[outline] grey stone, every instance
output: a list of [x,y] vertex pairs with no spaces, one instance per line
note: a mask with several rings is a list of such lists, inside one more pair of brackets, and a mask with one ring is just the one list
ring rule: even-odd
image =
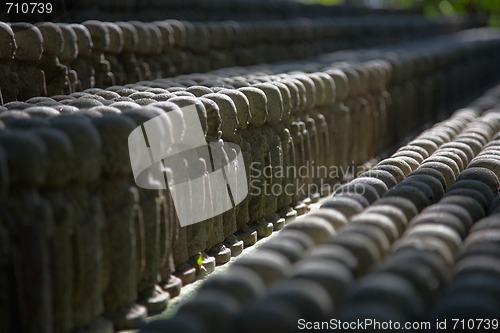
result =
[[68,69],[60,63],[59,56],[62,52],[64,47],[64,41],[61,28],[57,25],[51,22],[47,22],[37,26],[42,34],[43,40],[43,54],[40,63],[40,68],[44,71],[47,89],[47,93],[49,96],[60,95],[69,90],[68,88],[70,84],[68,76]]
[[18,84],[19,92],[18,99],[22,100],[26,100],[32,97],[39,96],[47,96],[46,77],[44,71],[39,68],[40,62],[43,52],[43,38],[42,34],[38,28],[28,23],[12,23],[11,27],[14,33],[17,46],[15,54],[15,70],[18,74],[19,79]]
[[18,74],[14,71],[13,61],[17,46],[16,42],[14,38],[14,33],[9,25],[1,21],[0,26],[0,40],[3,45],[8,45],[8,47],[3,48],[0,54],[0,91],[2,99],[2,104],[18,100],[17,99],[18,93],[18,89],[17,87],[19,79]]
[[86,327],[99,327],[108,333],[113,324],[99,317],[104,313],[104,306],[102,294],[106,279],[103,259],[108,258],[104,255],[102,245],[103,229],[106,221],[100,198],[92,189],[100,175],[103,160],[102,151],[102,143],[98,133],[86,117],[78,115],[69,115],[51,118],[51,126],[63,132],[70,140],[73,147],[73,157],[71,161],[71,178],[69,184],[64,190],[64,194],[69,205],[73,206],[75,223],[73,249],[74,257],[73,268],[75,276],[74,292],[72,298],[72,303],[74,327],[80,329]]
[[11,249],[18,254],[13,258],[15,267],[21,268],[15,278],[17,300],[31,300],[24,304],[15,321],[21,325],[20,330],[27,332],[52,332],[52,318],[53,314],[51,300],[52,289],[51,278],[49,241],[53,235],[53,222],[51,206],[46,200],[42,199],[37,189],[43,182],[46,175],[48,162],[46,147],[34,134],[12,131],[10,132],[1,132],[0,143],[6,153],[10,179],[9,197],[2,198],[1,204],[3,213],[2,222],[8,233],[11,243]]

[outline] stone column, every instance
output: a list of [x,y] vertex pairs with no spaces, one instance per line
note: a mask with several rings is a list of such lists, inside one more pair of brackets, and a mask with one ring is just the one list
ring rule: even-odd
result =
[[329,146],[328,134],[328,125],[323,115],[320,113],[322,108],[331,100],[331,94],[334,85],[333,81],[328,75],[320,73],[308,73],[307,76],[310,77],[314,84],[316,94],[315,103],[308,115],[309,132],[311,133],[312,139],[311,138],[314,157],[314,163],[311,167],[311,182],[310,196],[313,201],[317,201],[321,195],[322,187],[324,183],[324,179],[322,179],[327,177],[327,166],[325,166],[323,149]]
[[[203,95],[203,97],[214,101],[217,105],[219,109],[221,121],[221,139],[216,142],[219,147],[220,147],[222,155],[225,161],[229,161],[229,157],[224,153],[224,141],[233,142],[238,122],[236,106],[230,97],[226,95],[217,93],[212,93],[210,94]],[[229,256],[230,254],[230,248],[234,247],[238,253],[242,251],[243,244],[234,239],[233,240],[234,242],[227,238],[233,235],[237,230],[236,215],[236,211],[234,208],[227,211],[222,214],[223,224],[225,243],[228,244]],[[229,260],[227,257],[221,258],[215,257],[216,261],[221,265],[226,259]],[[225,187],[224,189],[215,189],[218,191],[228,191]],[[220,248],[225,247],[223,244]]]
[[39,192],[52,208],[53,226],[53,233],[49,243],[50,268],[51,276],[51,291],[52,325],[54,332],[71,332],[73,325],[72,297],[74,276],[73,271],[73,259],[72,242],[74,227],[74,210],[72,205],[66,200],[64,190],[70,179],[71,175],[70,165],[73,152],[72,146],[67,136],[60,131],[48,127],[48,122],[37,117],[29,119],[17,119],[9,121],[9,129],[30,130],[26,133],[34,134],[47,148],[48,166],[46,176]]
[[114,84],[120,86],[130,82],[129,80],[127,83],[127,75],[123,66],[121,62],[119,62],[118,57],[123,51],[124,45],[124,38],[122,30],[117,24],[109,22],[104,23],[105,24],[109,33],[109,42],[108,47],[104,50],[104,54],[107,61],[109,61],[110,66],[110,70],[113,75],[114,79]]
[[271,184],[265,176],[272,170],[271,161],[271,157],[269,149],[269,144],[262,128],[265,124],[268,113],[267,105],[267,97],[263,90],[253,87],[244,87],[237,89],[247,96],[249,103],[251,117],[247,129],[241,132],[244,139],[249,143],[252,148],[252,169],[250,173],[249,194],[249,208],[250,222],[254,223],[252,227],[256,229],[259,237],[264,237],[270,235],[273,230],[273,225],[265,219],[268,201],[265,200],[270,196],[266,194],[266,184]]
[[[231,98],[235,105],[238,119],[237,131],[231,141],[237,144],[241,149],[245,165],[245,170],[247,178],[247,185],[250,193],[250,181],[252,157],[252,148],[249,142],[243,137],[242,132],[246,130],[251,118],[249,101],[245,94],[240,91],[233,89],[227,89],[223,88],[217,91]],[[250,219],[249,205],[250,195],[248,195],[240,204],[236,206],[236,225],[238,230],[236,236],[243,241],[244,246],[252,246],[257,240],[257,232],[248,226]],[[231,248],[232,254],[234,256],[236,252],[234,248]],[[233,241],[232,244],[237,243]]]
[[[207,259],[208,256],[203,254],[207,248],[207,242],[206,223],[202,222],[191,225],[185,227],[188,241],[187,245],[189,257],[196,262],[197,257],[201,254],[205,258],[204,263],[206,269],[210,272],[212,271],[212,259]],[[207,133],[207,113],[202,102],[193,97],[183,96],[170,98],[168,102],[176,105],[181,108],[185,107],[194,106],[196,107],[201,125],[204,132],[205,138]],[[207,167],[210,162],[203,159],[207,157],[205,154],[198,154],[199,159],[190,161],[194,164],[190,165],[190,166],[195,174],[202,174],[208,171]],[[193,209],[198,209],[197,205],[211,205],[213,202],[204,202],[199,203],[195,202],[191,203]],[[209,189],[207,188],[194,188],[193,191],[202,191],[208,193]],[[211,198],[208,194],[202,198]],[[194,169],[199,170],[198,173],[194,172]]]
[[39,67],[44,71],[47,90],[47,96],[62,95],[69,88],[69,81],[67,68],[61,64],[58,57],[62,53],[64,46],[64,41],[60,27],[53,23],[47,22],[37,26],[39,29],[43,37],[43,52]]
[[366,67],[370,74],[369,77],[369,85],[368,83],[369,94],[373,107],[374,130],[372,134],[369,157],[374,157],[389,146],[388,135],[386,131],[388,118],[387,113],[387,93],[385,85],[386,85],[387,77],[386,68],[384,68],[384,62],[376,60],[365,63]]
[[0,91],[2,104],[17,100],[18,90],[18,86],[17,88],[19,78],[17,74],[14,70],[14,65],[13,61],[17,46],[14,37],[14,33],[9,25],[3,22],[0,22],[0,44],[7,46],[0,49]]
[[77,37],[77,41],[78,55],[76,59],[70,64],[72,69],[76,71],[82,90],[86,90],[95,86],[95,71],[90,57],[91,57],[93,46],[93,42],[90,33],[87,28],[83,25],[79,24],[71,24],[70,26],[73,30]]
[[[227,162],[228,158],[224,151],[224,141],[233,137],[236,130],[237,121],[236,108],[231,98],[222,94],[212,93],[203,95],[202,100],[207,99],[214,102],[217,106],[220,122],[218,127],[220,136],[214,137],[210,134],[210,120],[208,123],[207,142],[213,147],[217,147],[218,152],[211,152],[221,157]],[[216,263],[220,265],[226,263],[231,257],[231,246],[241,247],[237,251],[241,252],[243,244],[236,242],[230,242],[227,238],[235,233],[237,229],[235,211],[234,209],[230,209],[219,216],[214,218],[222,220],[222,235],[225,239],[219,244],[208,246],[208,254],[214,256]],[[209,160],[207,162],[208,170],[213,173],[220,164],[220,161],[214,161],[214,170]],[[227,191],[227,188],[221,188],[217,189],[211,188],[212,195],[215,196],[214,191]],[[207,117],[210,117],[210,112],[214,112],[214,110],[207,109]],[[224,245],[224,241],[228,246]]]
[[141,80],[150,80],[152,77],[152,72],[150,66],[145,57],[150,51],[151,47],[151,32],[146,28],[145,23],[136,21],[132,21],[128,22],[135,28],[138,38],[138,46],[136,50],[136,56],[139,68],[141,75]]
[[52,294],[50,260],[49,243],[53,235],[52,210],[48,202],[40,197],[38,190],[46,175],[48,164],[46,146],[33,134],[15,131],[0,132],[0,146],[5,150],[10,179],[9,196],[1,199],[2,223],[9,235],[15,274],[13,289],[17,294],[15,299],[19,300],[17,312],[19,316],[16,320],[16,329],[25,332],[53,332],[52,313]]
[[40,61],[43,51],[43,38],[40,30],[36,27],[28,23],[12,23],[11,27],[14,33],[17,46],[15,57],[15,72],[17,72],[19,77],[18,85],[19,91],[18,99],[24,101],[32,97],[41,96],[46,96],[47,92],[45,74],[43,70],[39,69]]
[[298,170],[303,170],[302,173],[306,172],[305,177],[301,177],[301,185],[299,188],[298,199],[304,204],[308,204],[312,201],[308,193],[312,182],[312,172],[311,168],[315,163],[315,147],[317,146],[316,142],[316,129],[314,121],[308,116],[316,103],[316,88],[313,80],[303,73],[290,72],[292,77],[301,82],[305,89],[305,102],[302,108],[297,115],[297,121],[302,138],[301,142],[303,154],[303,159]]
[[333,129],[333,124],[328,122],[327,118],[331,112],[336,98],[336,87],[333,78],[327,74],[322,72],[316,72],[313,74],[321,79],[324,85],[323,98],[317,105],[314,111],[311,115],[317,124],[319,142],[318,171],[316,175],[316,181],[320,189],[328,189],[328,185],[332,185],[332,179],[330,179],[330,171],[332,166],[334,166],[334,162],[332,158],[334,149],[331,140],[331,132]]
[[118,27],[121,29],[123,37],[123,47],[122,52],[116,55],[117,59],[122,66],[124,70],[126,76],[125,78],[126,82],[137,82],[142,81],[142,71],[140,70],[138,61],[136,57],[136,54],[139,44],[138,34],[134,26],[129,23],[125,22],[117,22]]
[[[158,283],[166,290],[170,292],[172,297],[176,295],[176,290],[180,291],[180,281],[170,275],[174,271],[172,255],[172,246],[175,239],[176,238],[174,224],[175,211],[172,203],[167,193],[168,189],[147,189],[139,187],[137,188],[140,199],[140,206],[143,213],[144,226],[145,264],[144,272],[141,276],[138,281],[139,302],[147,306],[149,310],[154,312],[159,311],[165,306],[168,300],[162,292],[157,287]],[[146,107],[139,109],[131,109],[124,112],[124,116],[129,117],[138,126],[154,118],[163,114],[163,110],[155,107]],[[172,135],[170,132],[163,135]],[[168,140],[172,142],[173,138]]]
[[66,115],[50,119],[51,126],[63,132],[70,140],[73,147],[73,157],[71,161],[71,180],[64,190],[66,201],[74,208],[74,230],[72,242],[74,282],[74,287],[72,297],[73,324],[74,329],[84,332],[112,332],[113,327],[111,322],[101,317],[104,311],[103,292],[109,276],[107,269],[111,269],[108,261],[108,253],[103,252],[104,231],[106,226],[106,221],[101,200],[95,187],[100,175],[103,160],[102,149],[102,143],[98,132],[87,117],[80,115]]
[[303,135],[304,124],[300,119],[299,115],[306,107],[307,100],[306,97],[306,89],[303,83],[290,75],[285,75],[283,79],[294,85],[297,89],[298,95],[296,107],[292,109],[291,116],[287,123],[287,127],[292,141],[292,146],[290,150],[290,162],[293,167],[289,170],[294,171],[289,174],[291,183],[292,192],[291,200],[293,209],[297,215],[301,215],[307,212],[307,205],[303,203],[299,192],[302,187],[303,189],[304,180],[298,177],[298,170],[306,166],[305,141]]
[[114,80],[109,61],[105,58],[104,53],[109,47],[110,40],[109,31],[106,25],[100,21],[91,20],[82,23],[90,33],[92,39],[93,45],[92,51],[90,55],[90,59],[95,72],[95,87],[103,88],[114,85]]
[[138,297],[137,282],[143,275],[147,258],[145,252],[150,240],[144,238],[144,223],[138,201],[137,189],[130,182],[131,169],[128,154],[128,136],[136,126],[134,122],[128,118],[119,115],[107,114],[100,117],[92,118],[92,123],[98,132],[102,143],[103,160],[101,177],[96,187],[100,197],[106,221],[104,232],[103,246],[106,250],[107,262],[108,280],[103,295],[106,316],[114,322],[114,329],[127,329],[138,328],[144,321],[147,313],[145,308],[135,303]]
[[[1,212],[0,215],[0,320],[6,332],[11,332],[16,323],[15,315],[16,310],[11,301],[16,298],[14,274],[13,256],[14,252],[14,246],[11,244],[10,235],[6,226],[5,221],[8,217],[7,213]],[[8,194],[9,180],[7,155],[4,150],[0,147],[0,202],[4,202],[6,197]]]
[[176,75],[183,74],[189,72],[189,56],[185,50],[187,46],[187,40],[186,33],[187,35],[186,29],[183,23],[177,20],[166,20],[165,22],[171,26],[174,33],[174,41],[173,48],[171,52],[174,69]]
[[68,75],[69,84],[65,88],[64,94],[70,94],[77,91],[81,91],[82,89],[80,80],[78,78],[78,74],[75,70],[70,67],[70,64],[74,62],[77,58],[79,53],[77,36],[75,32],[69,24],[57,24],[61,30],[64,42],[64,47],[59,55],[59,59],[62,65],[66,66]]
[[[222,244],[225,238],[224,235],[224,227],[222,215],[214,217],[208,221],[202,223],[206,223],[207,246],[206,246],[208,253],[216,258],[218,256],[222,259],[226,260],[231,255],[229,250]],[[198,98],[203,104],[206,110],[207,116],[207,132],[206,137],[208,143],[213,142],[220,142],[222,134],[221,129],[222,124],[220,111],[216,102],[210,99],[203,97]],[[207,170],[213,171],[210,167]],[[210,187],[210,191],[216,190],[211,188]],[[208,162],[206,166],[209,166]]]
[[390,65],[391,69],[390,83],[387,88],[391,103],[391,107],[388,111],[388,117],[389,119],[388,126],[389,135],[391,144],[395,144],[403,139],[403,137],[407,134],[410,127],[408,117],[403,117],[402,112],[404,101],[404,92],[402,70],[402,65],[397,56],[385,56]]
[[162,52],[155,57],[156,61],[160,64],[163,77],[169,77],[175,75],[175,71],[174,64],[172,59],[171,52],[174,46],[174,31],[171,25],[164,21],[157,21],[152,23],[158,27],[160,32],[162,40]]
[[72,145],[68,137],[60,131],[48,127],[32,130],[46,144],[49,161],[49,166],[46,179],[41,189],[42,196],[51,204],[53,211],[54,232],[50,248],[51,260],[52,284],[53,327],[55,333],[61,333],[70,332],[73,326],[73,318],[72,297],[74,280],[72,239],[74,239],[74,230],[75,226],[74,209],[66,200],[64,189],[70,181],[71,173],[71,163],[73,152]]
[[329,69],[326,73],[331,76],[335,83],[336,91],[336,98],[331,112],[328,116],[328,120],[332,125],[330,129],[331,133],[331,144],[334,149],[332,156],[333,166],[337,167],[339,179],[343,177],[343,173],[347,171],[350,163],[348,156],[351,135],[350,126],[350,110],[344,103],[349,93],[348,79],[345,73],[338,69]]
[[[272,223],[274,230],[280,230],[284,225],[285,220],[277,214],[278,210],[278,198],[283,185],[283,177],[280,175],[283,170],[283,150],[280,136],[275,127],[279,125],[282,119],[284,111],[284,102],[279,88],[271,83],[260,83],[252,86],[261,90],[266,94],[268,115],[267,115],[265,125],[261,131],[265,136],[268,143],[268,147],[270,156],[270,175],[268,184],[269,186],[264,210],[265,218],[268,222]],[[278,196],[272,192],[278,190]]]
[[167,73],[163,73],[163,65],[161,61],[161,56],[163,49],[163,40],[160,29],[155,25],[151,23],[146,23],[145,27],[149,32],[150,43],[150,47],[144,58],[149,65],[151,72],[151,79],[159,79],[164,77],[168,75]]
[[344,63],[337,67],[343,71],[346,76],[347,76],[349,88],[349,94],[346,99],[345,103],[349,110],[350,114],[350,137],[348,157],[348,164],[360,165],[361,155],[361,151],[363,140],[362,136],[365,135],[362,133],[363,125],[363,115],[367,106],[365,99],[361,100],[359,96],[361,91],[360,82],[360,78],[358,72],[348,64]]
[[[295,154],[293,140],[291,133],[291,117],[292,113],[296,112],[299,106],[300,94],[296,84],[291,80],[285,78],[272,83],[280,87],[281,84],[285,88],[289,95],[289,102],[283,101],[284,110],[280,124],[276,126],[276,130],[278,131],[282,146],[283,166],[283,170],[282,192],[278,199],[278,212],[281,218],[285,218],[286,222],[292,221],[298,213],[291,207],[296,190],[294,183],[296,181],[293,174]],[[286,96],[281,88],[282,96]]]

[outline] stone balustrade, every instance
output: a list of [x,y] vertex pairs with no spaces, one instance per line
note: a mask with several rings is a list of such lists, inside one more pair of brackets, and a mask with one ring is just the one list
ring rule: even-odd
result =
[[[480,302],[470,289],[491,277],[470,272],[488,270],[490,247],[479,243],[494,243],[494,221],[499,171],[495,147],[500,125],[498,114],[498,87],[483,93],[498,81],[500,65],[490,60],[500,58],[500,33],[488,28],[466,29],[471,20],[462,25],[383,13],[378,16],[360,15],[360,19],[294,19],[295,5],[291,5],[285,20],[227,21],[223,14],[212,21],[101,22],[94,20],[68,24],[0,23],[0,39],[9,47],[0,52],[0,84],[3,101],[0,110],[0,321],[7,332],[110,332],[142,327],[147,316],[163,311],[182,286],[200,280],[262,238],[282,229],[279,235],[250,256],[239,259],[224,277],[209,278],[197,296],[183,305],[172,319],[145,326],[144,333],[157,329],[187,332],[281,332],[296,330],[296,314],[308,321],[320,321],[336,316],[345,321],[375,315],[376,319],[412,320],[466,313],[464,299]],[[198,133],[203,142],[225,152],[221,158],[229,162],[241,149],[242,164],[229,166],[229,174],[245,170],[246,178],[232,182],[235,188],[248,186],[248,195],[236,204],[220,193],[227,191],[208,182],[186,185],[190,194],[179,208],[169,188],[158,188],[151,177],[138,184],[131,162],[131,151],[143,157],[155,148],[150,141],[143,152],[130,147],[128,138],[137,127],[145,128],[158,119],[164,119],[162,138],[172,146]],[[212,157],[201,154],[194,159],[185,156],[164,167],[166,177],[189,177],[190,170],[201,176],[215,172]],[[180,210],[216,209],[220,204],[234,208],[189,226],[181,226]],[[192,105],[197,112],[201,132],[192,134],[187,116],[169,119]],[[331,195],[318,211],[305,215],[310,204]],[[451,279],[453,289],[441,299],[441,292]],[[281,2],[258,3],[263,6],[279,6]],[[180,1],[178,10],[193,11]],[[108,1],[92,8],[107,9]],[[492,295],[487,304],[499,302]],[[308,10],[321,16],[312,5]],[[144,20],[155,20],[153,12]],[[185,169],[185,175],[172,174]]]

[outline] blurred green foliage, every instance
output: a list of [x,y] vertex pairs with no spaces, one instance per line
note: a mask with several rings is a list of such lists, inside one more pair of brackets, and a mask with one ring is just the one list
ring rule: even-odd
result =
[[300,0],[303,2],[314,2],[329,5],[345,3],[360,6],[367,6],[381,8],[398,8],[419,10],[429,17],[466,15],[480,15],[488,17],[491,25],[500,27],[500,0]]
[[317,3],[325,5],[332,5],[339,4],[345,2],[342,0],[303,0],[300,2],[309,3]]

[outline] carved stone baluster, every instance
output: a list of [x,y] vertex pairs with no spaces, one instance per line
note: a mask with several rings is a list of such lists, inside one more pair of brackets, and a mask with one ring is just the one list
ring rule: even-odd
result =
[[112,73],[109,61],[105,58],[104,53],[109,47],[110,39],[108,28],[104,23],[93,20],[84,22],[83,25],[89,30],[93,43],[93,47],[90,55],[90,59],[95,72],[95,87],[103,88],[114,85],[114,77]]
[[69,205],[73,206],[75,223],[72,243],[73,249],[73,258],[74,286],[72,297],[72,305],[74,329],[80,332],[112,332],[113,327],[111,322],[101,317],[104,312],[103,291],[106,286],[109,274],[108,254],[102,247],[108,245],[104,240],[106,221],[101,200],[95,187],[100,175],[103,158],[102,153],[102,143],[98,132],[87,117],[75,114],[51,118],[50,122],[52,127],[60,130],[69,138],[73,147],[73,157],[71,161],[72,178],[64,190],[64,194]]
[[48,162],[46,147],[40,139],[31,133],[16,131],[5,131],[0,134],[0,145],[5,150],[10,179],[9,196],[1,199],[2,223],[9,235],[15,275],[15,283],[12,287],[16,294],[18,318],[13,318],[17,330],[24,332],[41,332],[46,333],[53,332],[51,299],[52,291],[49,246],[53,231],[52,211],[49,203],[40,197],[38,189],[46,176]]
[[18,85],[19,91],[18,100],[25,101],[32,97],[41,96],[46,96],[47,94],[45,75],[44,71],[40,69],[40,62],[43,52],[43,38],[40,30],[36,27],[28,23],[12,23],[11,27],[14,33],[17,46],[15,57],[15,72],[17,72],[19,78]]
[[93,46],[93,42],[90,33],[87,28],[83,25],[79,24],[71,24],[70,26],[76,34],[77,38],[78,55],[76,59],[70,64],[72,69],[76,71],[80,85],[81,90],[84,90],[95,87],[95,72],[94,68],[92,64],[91,57]]
[[40,63],[40,68],[44,71],[47,90],[47,96],[63,95],[69,85],[69,81],[67,68],[60,63],[59,56],[61,54],[64,47],[64,41],[61,29],[58,25],[50,22],[46,22],[38,26],[43,37],[43,54]]
[[9,25],[3,22],[0,22],[0,44],[7,46],[1,48],[0,53],[0,90],[1,98],[0,102],[3,104],[17,100],[18,92],[18,87],[17,87],[19,78],[14,69],[13,62],[17,47],[14,37],[14,33]]

